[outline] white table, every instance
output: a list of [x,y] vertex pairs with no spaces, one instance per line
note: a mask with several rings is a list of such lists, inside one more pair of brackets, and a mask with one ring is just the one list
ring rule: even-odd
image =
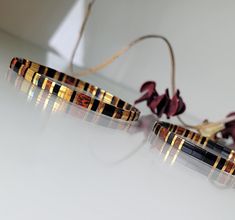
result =
[[[208,166],[183,154],[175,156],[174,151],[167,151],[169,146],[162,147],[162,143],[156,139],[151,141],[151,132],[140,128],[135,124],[129,127],[124,123],[118,123],[107,118],[99,116],[63,102],[34,87],[7,69],[12,56],[22,56],[61,69],[65,69],[65,64],[59,57],[26,42],[22,41],[0,31],[0,69],[1,73],[0,88],[0,129],[1,133],[0,146],[0,219],[7,220],[53,220],[73,220],[77,219],[88,220],[116,220],[131,219],[135,220],[176,219],[210,219],[217,220],[233,218],[235,182],[233,178],[216,171],[212,172]],[[97,77],[90,77],[89,79],[132,102],[140,95],[114,84],[110,84],[104,79]],[[153,121],[152,116],[146,116],[145,121]]]

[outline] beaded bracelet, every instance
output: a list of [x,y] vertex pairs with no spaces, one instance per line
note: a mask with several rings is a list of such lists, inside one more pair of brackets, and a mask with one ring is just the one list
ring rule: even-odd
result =
[[224,158],[218,155],[216,155],[200,147],[192,142],[188,141],[184,136],[180,136],[162,125],[163,124],[158,122],[154,125],[153,130],[153,132],[157,135],[165,142],[169,144],[179,150],[197,159],[202,161],[216,169],[224,171],[230,174],[235,175],[235,164],[229,160],[227,160]]
[[203,164],[199,164],[200,161],[190,156],[190,159],[188,156],[190,155],[185,154],[185,153],[174,148],[172,146],[161,141],[159,137],[158,137],[153,133],[149,135],[149,142],[154,150],[154,152],[156,148],[159,152],[158,153],[164,163],[168,164],[168,162],[170,166],[174,166],[175,163],[183,165],[187,167],[187,168],[197,172],[207,177],[209,181],[213,184],[220,185],[218,186],[222,189],[229,188],[235,188],[235,180],[234,176],[220,170],[216,169],[215,169],[211,166],[203,166]]
[[162,126],[175,133],[185,138],[192,140],[196,145],[200,145],[202,149],[203,148],[206,148],[220,155],[225,159],[233,162],[234,160],[235,162],[235,151],[212,140],[207,137],[205,137],[201,135],[200,134],[187,129],[180,126],[160,121],[162,122],[159,122]]
[[[46,90],[55,95],[69,102],[76,104],[85,108],[92,111],[97,112],[116,119],[121,119],[127,121],[134,121],[138,120],[140,113],[138,109],[124,101],[106,91],[88,83],[81,80],[73,77],[66,74],[33,62],[25,59],[13,58],[9,67],[27,80],[44,90]],[[91,94],[91,96],[86,94],[85,93]]]

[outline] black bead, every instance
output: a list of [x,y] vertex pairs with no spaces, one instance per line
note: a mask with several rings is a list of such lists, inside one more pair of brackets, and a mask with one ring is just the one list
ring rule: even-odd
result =
[[73,91],[72,95],[70,99],[70,102],[73,102],[76,95],[76,91]]
[[95,99],[92,106],[91,110],[94,111],[96,111],[100,102],[98,101],[100,100]]
[[170,123],[165,122],[161,121],[160,123],[163,127],[168,128],[170,127]]
[[206,137],[202,137],[202,139],[200,143],[202,145],[205,143],[206,139]]
[[192,156],[200,160],[203,160],[205,156],[202,152],[198,151],[196,149],[192,151]]
[[89,86],[89,83],[85,83],[84,90],[84,91],[88,91],[87,90]]
[[64,73],[59,73],[59,76],[58,81],[62,81],[65,75]]
[[101,92],[102,91],[98,88],[95,95],[96,97],[100,97],[99,96]]
[[187,137],[189,133],[189,129],[188,131],[187,129],[184,135],[184,137]]
[[32,83],[34,79],[34,77],[35,77],[37,73],[35,71],[31,80]]
[[207,152],[204,159],[204,162],[212,166],[213,166],[217,158],[217,156],[209,152]]
[[131,115],[131,111],[130,110],[127,120],[128,122],[130,118],[132,114]]
[[220,153],[223,149],[223,147],[222,146],[217,144],[214,142],[210,140],[208,140],[207,145],[207,147],[215,151]]
[[174,127],[172,131],[173,132],[175,132],[177,128],[177,126],[175,124]]
[[105,104],[105,106],[103,110],[102,114],[112,117],[114,113],[115,109],[115,107],[113,105]]
[[56,83],[53,89],[53,92],[52,93],[56,95],[57,95],[59,91],[61,86],[57,84]]
[[122,108],[123,108],[123,107],[125,104],[125,102],[120,99],[117,105],[117,107]]
[[217,166],[217,168],[221,170],[223,167],[226,161],[224,158],[221,158]]
[[45,68],[47,67],[43,66],[40,65],[38,72],[39,73],[44,74]]
[[235,169],[232,174],[233,175],[235,175]]
[[13,70],[18,73],[20,68],[22,64],[20,62],[16,62],[15,66],[14,66]]
[[194,132],[191,138],[192,140],[194,138],[196,134]]
[[132,106],[129,104],[127,104],[125,108],[126,110],[130,110]]
[[79,79],[76,79],[75,87],[77,87],[80,81]]
[[[53,78],[54,78],[56,72],[57,71],[50,68],[49,67],[47,73],[46,71],[46,76]],[[43,75],[43,72],[42,73]]]
[[37,86],[41,88],[42,88],[43,83],[45,79],[45,77],[44,76],[40,76],[40,78],[39,78]]
[[230,149],[226,147],[222,147],[222,151],[228,155],[231,153],[231,149]]
[[183,152],[187,154],[191,155],[194,149],[194,147],[190,144],[188,142],[184,142],[184,143],[181,149],[182,151]]
[[161,127],[161,125],[157,124],[156,123],[156,127],[154,129],[155,134],[158,135],[158,133]]
[[175,135],[175,134],[171,132],[167,140],[167,143],[170,144],[171,144],[172,141]]

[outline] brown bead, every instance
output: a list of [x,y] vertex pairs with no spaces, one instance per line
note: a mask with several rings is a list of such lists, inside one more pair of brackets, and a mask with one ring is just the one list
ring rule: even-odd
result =
[[184,133],[185,129],[181,127],[178,127],[177,130],[177,134],[182,135]]
[[73,86],[75,85],[75,78],[71,76],[67,75],[66,74],[64,81],[66,83]]
[[28,69],[28,67],[24,65],[22,68],[20,73],[18,74],[24,77],[27,69]]
[[230,161],[229,161],[226,167],[225,171],[229,173],[233,167],[234,163],[233,163]]
[[198,142],[201,136],[198,134],[196,134],[194,138],[194,142]]
[[178,148],[182,140],[182,138],[178,137],[177,137],[174,143],[174,147]]
[[49,91],[51,87],[52,83],[52,82],[53,81],[47,80],[45,88],[45,90]]
[[75,99],[75,103],[83,107],[88,108],[89,104],[91,100],[91,97],[88,96],[84,94],[80,93],[76,95]]
[[123,114],[123,110],[121,109],[117,109],[117,112],[115,116],[116,119],[120,119],[121,118]]
[[169,131],[168,130],[167,128],[162,127],[159,134],[159,137],[163,139],[164,141],[166,137],[167,136]]
[[16,63],[17,63],[17,60],[18,59],[14,58],[11,63],[10,66],[10,68],[14,69],[12,68],[14,68]]

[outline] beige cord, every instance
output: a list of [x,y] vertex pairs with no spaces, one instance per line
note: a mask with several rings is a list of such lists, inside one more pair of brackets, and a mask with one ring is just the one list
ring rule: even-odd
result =
[[[105,68],[109,65],[113,63],[114,61],[127,52],[127,51],[140,42],[149,39],[159,39],[163,40],[166,44],[168,48],[170,54],[171,68],[171,89],[172,95],[174,95],[176,91],[175,78],[176,80],[175,62],[175,58],[173,48],[171,44],[167,38],[161,35],[149,34],[150,35],[145,35],[138,38],[130,42],[127,46],[120,50],[115,53],[110,57],[103,62],[93,67],[91,67],[87,69],[76,74],[76,75],[80,76],[84,76],[95,73]],[[178,120],[186,127],[188,127],[196,130],[201,134],[205,136],[212,137],[216,133],[220,131],[225,128],[225,123],[228,123],[230,121],[234,120],[234,117],[230,117],[217,122],[204,122],[198,125],[190,125],[186,123],[182,120],[180,116],[177,116]],[[96,0],[91,0],[91,1],[88,5],[86,13],[80,30],[78,34],[78,38],[74,48],[72,52],[72,54],[70,62],[70,67],[72,74],[73,72],[73,63],[75,56],[76,52],[78,48],[86,26],[89,17],[91,13],[92,6],[93,6]]]
[[75,45],[73,50],[72,53],[70,60],[70,64],[69,64],[71,72],[72,74],[73,72],[73,63],[76,53],[77,50],[80,44],[80,42],[84,32],[88,19],[91,13],[92,6],[93,6],[96,0],[92,0],[88,5],[84,19],[82,23],[81,29],[80,29],[78,34],[78,38]]
[[172,46],[168,40],[168,39],[163,36],[159,35],[151,34],[150,35],[146,35],[139,37],[136,39],[130,42],[127,46],[113,54],[112,56],[96,66],[89,68],[86,70],[79,72],[78,75],[81,76],[90,75],[88,74],[96,73],[101,70],[105,68],[112,63],[121,56],[134,46],[140,42],[149,39],[159,39],[163,40],[166,44],[168,48],[170,54],[171,68],[171,76],[172,92],[172,96],[175,92],[175,59],[174,52]]

